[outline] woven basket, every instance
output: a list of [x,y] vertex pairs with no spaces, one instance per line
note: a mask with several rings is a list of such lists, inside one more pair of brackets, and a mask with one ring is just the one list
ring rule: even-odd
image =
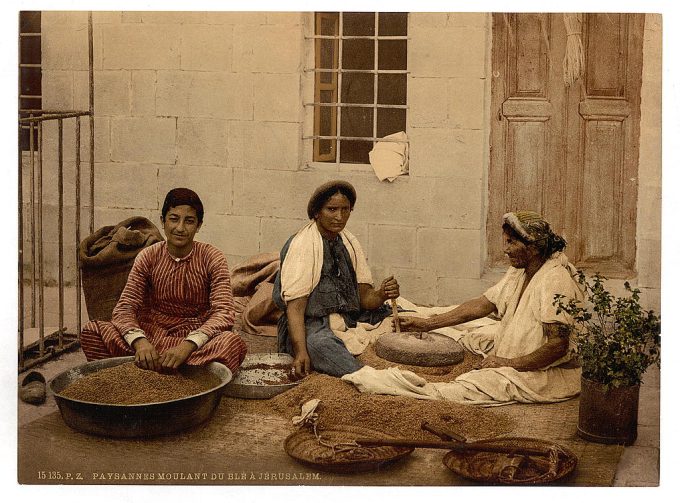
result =
[[362,426],[348,425],[336,425],[328,429],[319,429],[319,433],[324,442],[323,446],[311,430],[307,428],[300,429],[288,436],[284,443],[284,449],[289,456],[304,465],[327,472],[346,473],[354,473],[378,470],[409,455],[415,449],[411,447],[394,447],[390,446],[368,447],[357,447],[336,452],[331,446],[337,446],[355,443],[355,439],[362,437],[391,438],[383,432]]
[[111,321],[113,310],[125,286],[128,276],[133,264],[134,259],[127,262],[113,265],[105,269],[82,269],[82,284],[88,316],[90,320]]
[[[551,483],[572,473],[577,463],[578,459],[572,451],[554,442],[535,438],[515,437],[502,437],[492,440],[476,442],[475,445],[501,446],[507,448],[514,448],[517,452],[505,453],[479,451],[471,450],[467,451],[453,450],[448,452],[443,459],[444,465],[455,473],[463,477],[487,484],[498,485],[538,485]],[[528,455],[523,453],[523,449],[537,449],[544,450],[549,454],[545,456]]]

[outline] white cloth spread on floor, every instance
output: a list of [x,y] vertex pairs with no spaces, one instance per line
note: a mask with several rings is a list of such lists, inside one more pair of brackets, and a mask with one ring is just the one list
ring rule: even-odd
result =
[[[312,221],[298,232],[291,242],[288,252],[281,266],[281,296],[285,302],[309,295],[319,282],[323,263],[323,242],[315,221]],[[348,252],[356,273],[358,283],[372,284],[372,275],[363,251],[357,239],[348,230],[344,230],[339,234]]]
[[[565,313],[557,314],[556,309],[552,304],[555,294],[560,294],[573,298],[582,299],[582,294],[572,276],[575,270],[564,254],[558,252],[551,257],[531,279],[520,299],[521,290],[525,277],[525,270],[510,268],[502,280],[484,294],[497,308],[502,320],[494,336],[488,325],[465,331],[456,339],[468,349],[476,347],[479,352],[492,341],[493,345],[487,352],[505,358],[512,358],[529,354],[543,345],[548,340],[543,333],[543,323],[570,322]],[[452,382],[430,383],[417,386],[394,377],[394,372],[372,369],[343,376],[344,380],[354,383],[362,392],[383,393],[389,388],[391,394],[403,394],[407,396],[422,395],[466,404],[487,405],[501,405],[519,402],[528,403],[540,402],[545,403],[563,401],[580,393],[581,368],[562,368],[556,366],[574,357],[570,350],[567,355],[546,368],[535,371],[522,372],[510,367],[505,367],[474,370],[461,375]],[[570,349],[575,344],[570,340]]]
[[427,381],[411,371],[401,369],[394,367],[379,370],[369,366],[365,366],[355,372],[342,376],[341,379],[355,385],[359,391],[370,393],[412,397],[412,398],[433,400],[441,398],[437,392]]
[[364,352],[368,345],[374,343],[383,333],[392,332],[391,317],[386,318],[379,323],[374,325],[362,322],[358,322],[356,327],[352,328],[347,327],[345,321],[341,315],[334,313],[329,315],[329,324],[331,329],[337,337],[341,339],[350,353],[355,356]]
[[[375,325],[359,322],[355,328],[348,328],[342,316],[332,313],[329,318],[330,327],[334,334],[342,340],[350,353],[356,356],[362,354],[369,345],[374,343],[381,335],[394,331],[392,327],[392,317],[385,318],[381,323]],[[447,327],[433,331],[446,336],[457,341],[465,348],[484,357],[493,344],[494,335],[500,323],[487,317],[453,327]],[[448,311],[456,307],[455,305],[440,307],[419,307],[402,297],[398,297],[397,302],[399,307],[408,311],[403,316],[425,317]]]

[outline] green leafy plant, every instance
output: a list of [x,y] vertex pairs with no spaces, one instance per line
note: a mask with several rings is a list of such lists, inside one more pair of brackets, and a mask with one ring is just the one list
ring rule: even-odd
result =
[[573,318],[572,331],[575,333],[583,377],[610,387],[629,386],[639,384],[646,369],[653,364],[660,365],[660,338],[661,324],[660,317],[651,310],[644,310],[639,303],[640,289],[632,289],[628,281],[623,284],[629,295],[620,297],[612,295],[605,287],[604,282],[607,278],[596,273],[590,281],[582,271],[577,271],[578,281],[584,293],[584,303],[558,294],[554,298],[553,305],[557,307],[557,313],[565,312]]

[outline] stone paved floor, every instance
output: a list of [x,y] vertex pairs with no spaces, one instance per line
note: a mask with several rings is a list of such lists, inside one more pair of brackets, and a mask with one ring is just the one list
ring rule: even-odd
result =
[[655,486],[659,484],[660,462],[660,370],[655,367],[647,370],[640,391],[638,419],[638,436],[634,445],[625,448],[618,467],[614,486]]
[[[614,486],[656,486],[659,482],[659,457],[660,453],[659,430],[659,371],[653,368],[646,376],[646,382],[641,386],[638,437],[634,445],[625,448],[618,466]],[[49,380],[61,372],[86,361],[84,356],[80,350],[74,350],[36,368]],[[18,401],[18,426],[26,424],[45,415],[58,410],[53,398],[49,395],[46,403],[40,406],[33,406]]]
[[[634,445],[625,448],[617,470],[614,485],[622,487],[640,486],[649,487],[659,485],[660,461],[660,371],[656,368],[651,368],[645,375],[640,394],[638,426],[638,437]],[[41,372],[48,381],[61,372],[86,361],[82,351],[76,349],[33,369]],[[38,406],[31,405],[18,401],[18,426],[26,424],[45,415],[58,410],[55,402],[48,392],[48,398],[45,404]],[[66,327],[75,327],[73,309],[65,315]],[[75,305],[73,291],[66,291],[66,297],[74,300],[64,305]],[[56,295],[56,289],[51,289],[46,294],[46,300]],[[46,324],[49,325],[51,319],[56,313],[46,313]],[[83,307],[83,317],[87,319],[86,311]],[[45,305],[57,305],[47,301]],[[19,383],[25,373],[19,375]],[[254,348],[256,352],[262,349]]]

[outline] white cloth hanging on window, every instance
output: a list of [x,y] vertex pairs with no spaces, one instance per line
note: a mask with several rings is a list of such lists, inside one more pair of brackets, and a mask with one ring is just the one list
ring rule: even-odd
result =
[[391,182],[400,175],[408,173],[409,152],[408,151],[408,139],[406,133],[402,131],[383,137],[386,140],[400,140],[398,141],[378,141],[374,147],[369,153],[369,159],[376,175],[381,182],[386,179]]

